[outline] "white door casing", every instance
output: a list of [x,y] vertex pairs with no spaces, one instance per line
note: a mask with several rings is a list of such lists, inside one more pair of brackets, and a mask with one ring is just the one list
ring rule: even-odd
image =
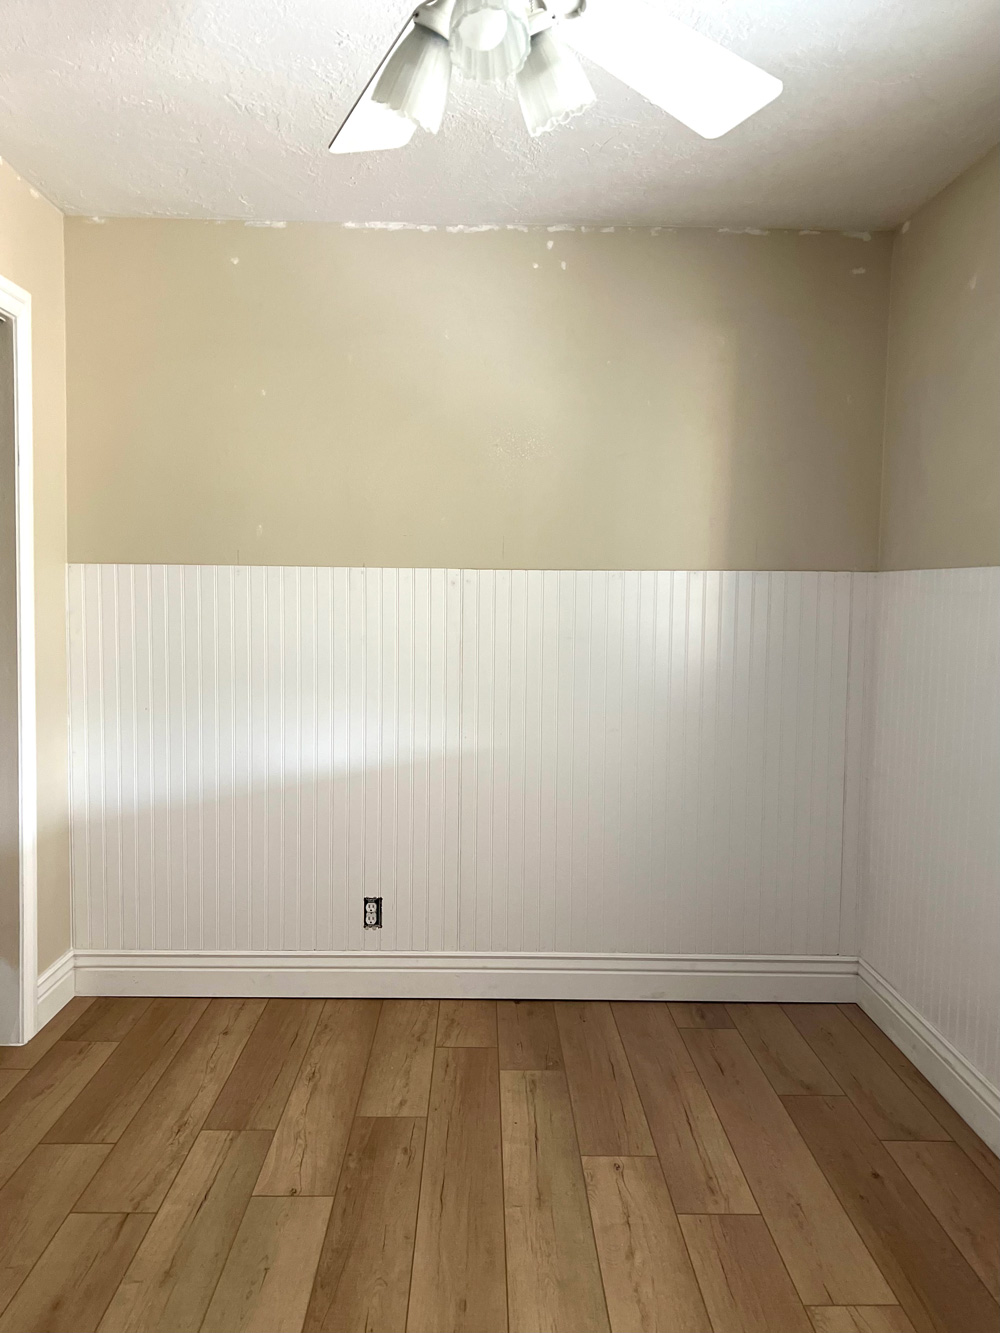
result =
[[31,295],[0,275],[0,343],[6,363],[6,387],[0,386],[0,412],[6,416],[6,429],[0,425],[3,454],[0,466],[0,681],[8,686],[0,711],[0,747],[8,762],[0,761],[0,1018],[0,1043],[24,1043],[35,1033],[37,1021],[37,764],[36,741],[31,351]]

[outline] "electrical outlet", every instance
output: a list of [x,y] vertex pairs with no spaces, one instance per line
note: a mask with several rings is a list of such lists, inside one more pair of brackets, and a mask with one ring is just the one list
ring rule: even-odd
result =
[[382,897],[364,897],[364,929],[382,929]]

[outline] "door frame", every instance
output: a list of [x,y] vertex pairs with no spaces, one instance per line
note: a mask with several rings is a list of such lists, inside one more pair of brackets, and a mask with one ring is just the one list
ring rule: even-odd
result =
[[32,417],[31,294],[0,275],[0,313],[13,323],[15,528],[16,630],[18,718],[19,891],[19,990],[18,1043],[29,1041],[37,1029],[38,960],[37,953],[37,748],[36,715],[33,447]]

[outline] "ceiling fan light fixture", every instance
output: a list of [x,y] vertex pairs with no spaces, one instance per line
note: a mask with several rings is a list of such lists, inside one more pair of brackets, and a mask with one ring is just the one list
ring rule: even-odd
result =
[[417,22],[389,58],[372,94],[372,102],[383,106],[428,132],[435,133],[440,129],[450,87],[451,61],[448,42],[437,33]]
[[596,95],[580,64],[573,54],[564,48],[550,29],[543,29],[532,38],[530,52],[524,65],[517,75],[517,95],[528,133],[535,137],[565,123],[596,101]]
[[449,46],[452,63],[461,75],[478,83],[503,85],[522,68],[529,54],[530,42],[527,0],[457,0],[452,14]]

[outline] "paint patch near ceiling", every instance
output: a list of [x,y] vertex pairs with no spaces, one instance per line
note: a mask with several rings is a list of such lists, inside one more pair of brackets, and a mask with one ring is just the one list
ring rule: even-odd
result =
[[378,154],[331,156],[325,146],[411,7],[400,0],[203,0],[97,0],[73,6],[6,0],[0,8],[0,147],[32,184],[65,211],[79,215],[184,217],[268,223],[271,219],[449,226],[608,225],[867,230],[893,227],[994,144],[1000,109],[1000,9],[993,0],[963,0],[957,7],[930,0],[678,0],[656,0],[671,14],[784,80],[784,93],[760,113],[719,140],[703,140],[599,69],[587,65],[598,101],[568,125],[532,140],[509,91],[476,87],[458,79],[439,135],[417,134],[408,148]]

